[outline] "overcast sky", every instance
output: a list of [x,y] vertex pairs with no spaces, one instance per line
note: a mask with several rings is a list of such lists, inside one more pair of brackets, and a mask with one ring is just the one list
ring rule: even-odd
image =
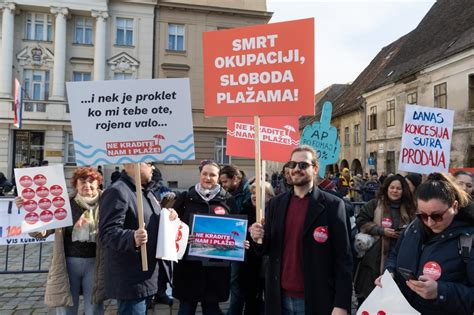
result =
[[267,10],[274,13],[270,23],[311,17],[315,17],[315,94],[333,83],[351,83],[382,48],[414,29],[433,5],[434,0],[368,0],[364,1],[348,0],[344,1],[334,0],[267,0]]

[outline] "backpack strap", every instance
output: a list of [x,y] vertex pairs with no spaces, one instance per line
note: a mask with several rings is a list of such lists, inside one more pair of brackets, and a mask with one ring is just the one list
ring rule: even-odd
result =
[[466,264],[469,262],[471,249],[473,244],[474,236],[474,234],[470,234],[466,233],[465,234],[461,234],[459,238],[459,253]]

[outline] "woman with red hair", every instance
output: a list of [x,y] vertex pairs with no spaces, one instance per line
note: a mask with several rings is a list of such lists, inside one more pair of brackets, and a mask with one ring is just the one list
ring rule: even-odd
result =
[[[80,291],[84,298],[84,310],[86,315],[99,315],[105,313],[102,302],[105,298],[103,282],[103,262],[100,255],[100,244],[97,240],[98,232],[99,205],[98,201],[101,194],[99,187],[103,181],[103,177],[94,167],[82,167],[75,170],[71,181],[74,191],[70,196],[70,201],[74,226],[39,232],[29,234],[36,238],[44,238],[53,233],[55,234],[55,239],[51,264],[49,270],[45,294],[45,304],[49,307],[56,308],[56,314],[77,314]],[[16,202],[19,207],[23,204],[23,198],[17,197]]]

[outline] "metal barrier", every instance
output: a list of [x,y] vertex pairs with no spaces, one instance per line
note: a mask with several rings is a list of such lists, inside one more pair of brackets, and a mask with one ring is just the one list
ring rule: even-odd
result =
[[49,269],[44,269],[44,264],[45,264],[43,255],[44,243],[39,243],[37,244],[9,245],[0,246],[0,256],[5,257],[3,267],[0,271],[0,274],[10,274],[33,273],[47,273]]

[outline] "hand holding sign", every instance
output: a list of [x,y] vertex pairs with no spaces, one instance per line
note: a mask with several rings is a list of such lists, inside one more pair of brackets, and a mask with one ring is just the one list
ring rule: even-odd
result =
[[335,163],[339,159],[340,149],[340,141],[339,141],[336,128],[330,125],[332,113],[332,102],[326,101],[323,106],[321,117],[321,120],[305,127],[303,131],[300,143],[312,146],[317,152],[319,163],[319,176],[323,178],[325,175],[326,166]]

